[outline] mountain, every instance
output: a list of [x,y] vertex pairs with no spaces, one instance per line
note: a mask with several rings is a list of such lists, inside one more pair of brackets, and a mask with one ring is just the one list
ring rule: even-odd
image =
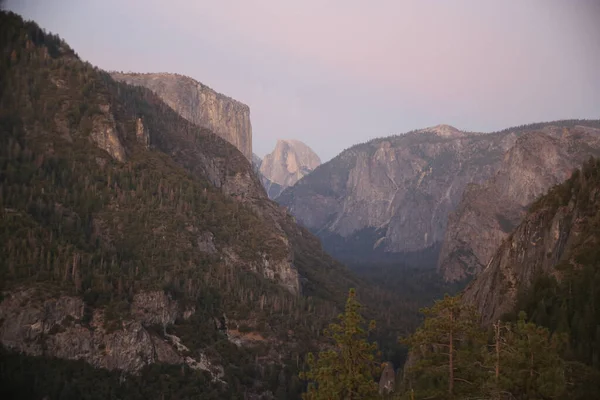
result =
[[278,140],[274,150],[263,158],[260,168],[260,172],[263,178],[263,184],[270,198],[276,198],[286,188],[292,186],[304,176],[310,173],[321,164],[320,158],[305,144],[296,140]]
[[450,214],[448,225],[441,252],[438,267],[446,280],[453,281],[466,279],[479,273],[488,263],[496,250],[523,218],[529,205],[551,187],[566,180],[574,169],[578,167],[591,155],[600,156],[600,124],[596,123],[596,128],[576,125],[569,128],[565,127],[547,126],[541,129],[527,132],[518,138],[513,147],[506,153],[495,176],[481,185],[473,184],[468,186],[456,210]]
[[325,248],[334,255],[343,259],[365,258],[370,259],[411,254],[434,254],[428,258],[434,260],[444,235],[448,214],[457,206],[466,184],[483,182],[492,176],[502,159],[503,154],[516,141],[517,135],[511,132],[488,135],[462,132],[449,126],[442,125],[401,135],[378,139],[351,147],[320,167],[283,193],[278,199],[301,223],[322,238]]
[[523,221],[506,239],[494,254],[489,264],[466,288],[463,297],[465,302],[475,305],[482,315],[483,323],[488,325],[500,318],[524,310],[533,322],[550,328],[552,332],[569,333],[571,355],[596,368],[600,368],[600,338],[597,332],[597,322],[600,318],[600,296],[597,288],[600,281],[600,159],[590,159],[565,182],[552,188],[547,194],[534,202]]
[[[598,121],[558,121],[512,128],[489,134],[463,132],[446,125],[414,131],[401,135],[376,139],[347,149],[281,194],[277,201],[284,206],[305,226],[320,237],[327,251],[342,260],[385,261],[399,260],[421,265],[436,265],[446,237],[449,216],[459,205],[466,189],[473,184],[483,184],[495,176],[505,163],[509,151],[527,131],[571,128],[577,125],[596,126]],[[558,162],[569,166],[581,158],[595,153],[595,148],[589,148],[586,141],[589,135],[581,138],[575,133],[566,143],[576,145],[568,162]]]
[[[317,238],[296,224],[291,216],[268,198],[245,155],[220,136],[181,117],[150,89],[114,80],[111,75],[82,61],[66,43],[13,13],[0,12],[0,40],[5,55],[0,64],[0,254],[0,342],[3,346],[0,364],[2,398],[108,398],[117,390],[119,398],[234,398],[278,392],[283,397],[296,398],[301,387],[295,375],[298,361],[308,350],[320,345],[317,333],[336,315],[349,287],[366,287],[323,251]],[[375,313],[378,308],[373,297],[366,302]]]
[[252,129],[250,119],[250,110],[248,106],[213,90],[207,86],[188,77],[176,74],[166,73],[119,73],[110,73],[113,79],[133,85],[146,87],[154,92],[168,105],[185,119],[201,127],[209,129],[239,149],[248,160],[252,161]]

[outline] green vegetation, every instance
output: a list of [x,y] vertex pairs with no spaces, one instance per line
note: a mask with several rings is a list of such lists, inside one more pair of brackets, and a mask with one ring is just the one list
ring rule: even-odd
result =
[[[274,207],[262,194],[241,191],[228,195],[219,188],[227,178],[238,174],[252,176],[250,164],[232,145],[182,119],[148,90],[115,82],[107,74],[82,61],[63,41],[13,14],[0,12],[0,41],[3,47],[0,63],[0,289],[7,295],[24,287],[42,287],[47,294],[80,296],[85,303],[84,327],[95,310],[104,310],[106,330],[119,330],[123,320],[130,318],[134,294],[149,290],[163,290],[183,308],[190,306],[194,314],[152,333],[178,335],[194,357],[203,354],[225,369],[224,383],[213,382],[208,375],[181,365],[148,365],[137,375],[99,369],[80,361],[28,356],[3,350],[0,354],[0,396],[4,398],[111,399],[150,399],[243,398],[264,393],[278,399],[295,399],[305,388],[299,378],[306,353],[321,349],[317,357],[309,356],[303,378],[311,382],[304,398],[376,398],[378,366],[375,341],[380,341],[386,359],[403,365],[406,348],[387,345],[391,337],[412,333],[422,319],[416,310],[445,291],[456,292],[432,278],[433,271],[399,270],[393,261],[377,275],[369,272],[365,264],[361,282],[323,252],[317,239],[285,217],[278,220],[266,218]],[[562,206],[572,207],[577,240],[570,242],[554,277],[540,276],[531,289],[520,295],[517,310],[525,310],[531,319],[516,313],[497,323],[489,333],[479,327],[477,315],[456,298],[447,297],[425,310],[424,325],[403,342],[411,349],[400,396],[419,399],[500,398],[523,399],[593,398],[600,390],[600,272],[600,160],[591,160],[568,181],[535,203],[531,210],[549,219]],[[262,274],[261,260],[287,261],[286,239],[293,249],[293,262],[303,280],[302,295],[296,296]],[[259,334],[264,341],[253,346],[235,346],[218,326],[224,315],[239,334]],[[339,322],[319,335],[340,307],[348,287],[357,287],[364,310],[352,290]],[[122,147],[122,161],[117,161],[95,143],[103,140]],[[150,134],[150,147],[137,139],[138,120]],[[364,328],[362,314],[380,321],[378,327]]]
[[[486,334],[474,321],[479,321],[458,299],[446,298],[430,309],[424,310],[427,317],[422,327],[405,342],[411,345],[413,359],[407,363],[405,389],[407,398],[412,395],[416,398],[445,398],[594,399],[600,391],[600,339],[598,327],[600,304],[598,289],[600,281],[600,161],[592,158],[566,182],[551,189],[548,194],[537,200],[529,211],[547,226],[559,213],[563,221],[561,227],[564,245],[558,248],[559,254],[548,254],[559,261],[552,274],[539,273],[531,286],[519,294],[515,311],[490,327],[487,341],[474,340]],[[456,382],[452,385],[451,372]],[[567,241],[566,231],[571,236]]]
[[338,317],[339,323],[333,323],[325,331],[325,336],[333,341],[332,348],[320,352],[316,358],[311,352],[308,356],[308,370],[299,376],[310,382],[307,391],[303,396],[304,400],[365,399],[376,399],[378,387],[374,380],[379,375],[381,371],[376,359],[377,344],[368,342],[368,332],[375,329],[375,322],[371,321],[367,332],[363,326],[364,321],[361,315],[361,305],[356,299],[355,290],[351,289],[346,303],[345,312]]
[[[296,398],[302,389],[296,378],[298,361],[321,340],[316,336],[341,304],[351,278],[344,268],[323,253],[317,240],[287,221],[279,221],[293,247],[295,266],[308,281],[303,289],[305,296],[296,296],[261,274],[261,261],[264,254],[274,263],[288,257],[274,223],[256,213],[271,206],[259,198],[252,204],[240,202],[216,187],[225,177],[250,171],[251,167],[240,152],[220,138],[183,120],[148,90],[114,82],[109,75],[81,61],[63,41],[15,15],[0,12],[0,41],[4,49],[0,64],[0,254],[0,289],[7,292],[23,287],[42,285],[46,291],[83,297],[88,318],[94,308],[105,310],[105,329],[118,330],[121,320],[129,318],[133,295],[146,290],[164,290],[181,305],[194,305],[197,314],[167,327],[167,333],[179,335],[193,354],[201,351],[226,370],[227,393],[274,392],[281,398]],[[46,371],[52,365],[68,374],[85,374],[76,382],[112,382],[101,377],[105,373],[91,367],[78,371],[71,362],[10,355],[0,377],[23,389],[32,375],[16,380],[12,374],[14,363],[31,362],[31,373],[58,377]],[[248,349],[233,345],[215,329],[213,320],[226,315],[235,329],[235,321],[247,321],[245,329],[259,332],[268,343]],[[122,146],[126,160],[118,162],[95,144],[94,135],[102,134],[101,126],[109,126]],[[136,126],[139,119],[150,134],[150,149],[136,139]],[[32,395],[54,393],[49,380],[38,380]],[[185,387],[207,384],[195,374],[184,374]],[[206,251],[206,241],[213,241],[217,252]],[[240,261],[223,257],[225,252],[234,252]],[[170,398],[192,398],[196,395],[183,393]],[[133,380],[155,379],[145,373]],[[284,341],[274,354],[270,346]],[[170,371],[170,366],[155,366]]]
[[531,316],[533,321],[548,328],[552,331],[568,334],[570,341],[569,352],[572,358],[600,370],[600,337],[597,324],[600,319],[600,294],[598,290],[600,286],[600,199],[598,195],[600,186],[600,159],[590,159],[581,170],[576,170],[570,179],[549,191],[548,195],[541,198],[532,206],[532,212],[539,212],[548,222],[556,213],[558,208],[566,206],[570,209],[568,216],[573,226],[573,237],[558,256],[560,261],[556,268],[557,276],[543,275],[538,276],[530,289],[520,294],[518,301],[518,309],[524,310]]
[[414,399],[563,399],[567,394],[567,387],[577,376],[569,374],[565,361],[561,358],[564,339],[562,335],[552,335],[549,330],[527,321],[525,313],[521,313],[517,322],[498,322],[489,333],[479,326],[479,317],[472,308],[462,303],[460,297],[446,297],[442,300],[437,301],[433,307],[424,310],[426,318],[422,327],[405,341],[411,346],[411,359],[407,365],[401,398]]
[[422,327],[405,341],[413,351],[414,359],[407,370],[407,377],[411,388],[417,398],[443,398],[445,392],[449,398],[458,398],[472,396],[476,391],[482,378],[480,370],[472,367],[478,360],[480,355],[479,350],[484,344],[484,334],[479,327],[476,314],[471,308],[461,305],[460,298],[447,296],[442,300],[438,301],[430,308],[422,310],[426,317]]

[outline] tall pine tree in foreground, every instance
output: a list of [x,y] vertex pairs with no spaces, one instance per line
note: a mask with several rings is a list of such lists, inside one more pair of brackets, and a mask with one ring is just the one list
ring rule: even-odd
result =
[[487,365],[494,365],[494,377],[484,387],[483,392],[493,398],[536,399],[560,399],[565,398],[566,381],[565,372],[565,364],[559,355],[567,340],[564,335],[556,334],[552,335],[547,328],[541,327],[527,321],[525,312],[520,312],[517,323],[503,323],[499,321],[494,326],[495,333],[493,347],[494,351],[488,353],[488,360]]
[[380,366],[377,360],[377,344],[368,341],[368,333],[375,328],[374,320],[369,324],[368,329],[364,329],[364,320],[360,313],[362,305],[357,301],[355,290],[350,289],[345,308],[345,312],[338,317],[339,323],[330,324],[323,334],[333,341],[334,347],[319,353],[317,357],[312,354],[308,355],[308,370],[301,374],[301,378],[309,382],[307,391],[302,398],[306,400],[338,400],[379,399],[378,387],[375,381],[380,372]]
[[461,302],[459,297],[446,296],[443,300],[439,300],[431,307],[422,310],[426,318],[422,327],[404,342],[411,347],[411,359],[408,363],[406,373],[411,395],[418,399],[428,398],[435,399],[452,399],[469,397],[478,393],[481,384],[485,377],[485,372],[476,365],[482,366],[483,350],[485,346],[485,332],[480,328],[475,311]]
[[518,322],[496,322],[490,341],[486,341],[486,332],[480,327],[478,314],[457,297],[447,297],[438,301],[430,308],[422,310],[426,317],[422,327],[405,341],[410,347],[411,351],[405,372],[405,392],[402,398],[411,399],[451,399],[546,400],[569,398],[589,398],[585,393],[567,397],[567,375],[564,361],[560,357],[562,347],[567,342],[566,337],[527,321],[525,313],[520,313]]

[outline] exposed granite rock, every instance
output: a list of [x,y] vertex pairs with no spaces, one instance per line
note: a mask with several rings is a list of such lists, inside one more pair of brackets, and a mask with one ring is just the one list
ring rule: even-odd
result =
[[214,242],[214,235],[209,231],[201,233],[203,234],[198,235],[197,241],[199,250],[209,254],[213,254],[217,252]]
[[230,265],[238,265],[259,273],[267,278],[276,282],[294,294],[300,294],[300,281],[298,272],[293,262],[293,253],[289,243],[285,236],[272,237],[272,240],[280,242],[283,254],[287,254],[286,258],[273,257],[264,253],[260,254],[260,261],[249,264],[245,264],[244,260],[230,248],[223,250],[226,262]]
[[535,209],[529,213],[517,228],[499,247],[484,270],[466,288],[463,295],[463,301],[476,306],[482,317],[483,324],[488,325],[506,313],[513,311],[519,293],[529,288],[537,277],[552,275],[560,280],[561,274],[556,266],[562,263],[569,263],[576,269],[580,261],[579,252],[599,247],[597,231],[598,212],[600,205],[600,186],[585,181],[578,189],[572,189],[576,184],[574,180],[582,181],[580,173],[562,185],[550,191],[550,193],[534,204]]
[[[275,184],[282,190],[293,185],[301,178],[309,173],[321,164],[319,157],[305,144],[296,140],[278,140],[274,150],[269,154],[265,156],[260,165],[260,172],[265,179],[262,183]],[[268,193],[270,189],[265,185]],[[275,197],[270,195],[271,198]]]
[[387,395],[394,392],[395,386],[395,371],[392,362],[384,362],[384,366],[379,382],[379,395]]
[[[505,151],[512,146],[518,135],[512,132],[489,135],[465,133],[448,126],[439,126],[398,136],[373,140],[346,150],[282,193],[278,199],[301,223],[323,238],[325,248],[341,258],[354,255],[357,251],[363,254],[416,252],[439,246],[444,236],[448,214],[456,207],[467,183],[486,181],[495,172]],[[342,243],[336,247],[331,245],[334,239]]]
[[139,118],[136,121],[136,137],[139,143],[140,143],[146,148],[150,147],[149,146],[150,140],[150,136],[148,131],[144,125],[142,120],[143,119]]
[[252,159],[252,131],[250,119],[250,110],[248,106],[215,91],[191,78],[177,74],[161,73],[135,74],[112,73],[112,78],[134,85],[146,87],[156,93],[170,107],[187,120],[201,127],[209,129],[239,149],[250,162]]
[[144,292],[138,293],[134,296],[131,308],[131,313],[134,318],[145,326],[158,325],[166,326],[174,323],[178,315],[178,306],[177,302],[173,300],[163,291],[155,291],[151,292]]
[[[153,363],[186,364],[193,368],[206,370],[211,373],[214,379],[220,379],[223,375],[222,367],[212,364],[202,353],[199,361],[189,356],[189,351],[175,335],[165,335],[165,339],[146,329],[146,326],[157,324],[171,325],[177,316],[177,303],[161,292],[143,292],[135,295],[131,312],[133,318],[122,320],[119,329],[108,331],[105,326],[105,315],[103,309],[87,310],[82,299],[78,297],[62,295],[35,288],[23,288],[3,293],[4,299],[0,304],[0,343],[7,348],[31,355],[45,355],[74,360],[83,360],[94,366],[114,370],[121,370],[132,373],[137,373],[145,366]],[[92,312],[91,318],[86,321],[86,312]]]
[[493,178],[481,185],[472,185],[466,190],[458,207],[450,216],[448,226],[440,256],[438,267],[447,281],[458,281],[474,276],[487,265],[495,251],[521,221],[526,213],[527,206],[551,187],[567,179],[575,168],[592,155],[600,155],[600,130],[579,126],[570,128],[547,127],[538,131],[527,132],[517,140],[514,146],[505,154],[498,172]]
[[[478,198],[476,187],[494,177],[509,160],[521,160],[529,170],[523,171],[519,185],[511,186],[509,194],[517,196],[524,190],[518,204],[526,204],[554,183],[559,182],[583,156],[590,156],[588,135],[573,126],[583,124],[598,125],[598,121],[560,121],[508,129],[500,132],[488,134],[462,132],[445,124],[401,135],[378,139],[347,149],[283,192],[277,199],[302,224],[322,238],[325,249],[341,259],[377,258],[395,256],[405,259],[410,255],[425,255],[438,252],[445,240],[449,214],[457,208],[468,186],[467,196]],[[528,155],[536,139],[532,136],[530,145],[520,145],[511,153],[507,153],[524,133],[540,130],[545,136],[536,140],[559,141],[549,146],[568,146],[557,150],[555,155],[536,165],[536,157]],[[522,210],[504,203],[498,223],[505,231],[518,223]],[[505,234],[493,228],[485,239],[495,243]],[[466,262],[473,263],[471,253],[459,254]],[[562,127],[569,127],[568,139],[561,139]],[[552,166],[552,173],[538,173],[545,165]],[[519,167],[507,172],[506,182],[510,174],[518,174]],[[444,254],[452,254],[451,246],[444,249]],[[426,262],[437,264],[438,256]],[[542,181],[537,181],[537,176],[545,176]],[[470,232],[477,229],[476,224]]]
[[125,161],[126,157],[125,149],[121,142],[116,126],[114,118],[110,110],[110,105],[106,105],[100,108],[103,114],[95,115],[92,120],[92,125],[91,138],[96,144],[100,148],[109,153],[112,157],[121,162]]
[[[292,253],[290,251],[290,255],[287,259],[281,260],[270,260],[267,254],[261,254],[261,264],[259,268],[266,277],[280,283],[283,286],[293,293],[296,294],[300,293],[300,282],[298,272],[293,263]],[[279,237],[283,244],[289,246],[286,239],[283,237]]]

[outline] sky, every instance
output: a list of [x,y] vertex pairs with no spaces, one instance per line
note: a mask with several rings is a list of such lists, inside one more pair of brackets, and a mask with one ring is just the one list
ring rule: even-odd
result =
[[172,72],[187,75],[250,106],[254,152],[261,157],[272,151],[278,138],[302,140],[325,161],[352,145],[375,138],[446,123],[462,130],[488,132],[526,123],[575,118],[600,118],[600,0],[455,0],[372,0],[166,0],[8,0],[5,6],[64,38],[83,59],[106,70],[141,72]]

